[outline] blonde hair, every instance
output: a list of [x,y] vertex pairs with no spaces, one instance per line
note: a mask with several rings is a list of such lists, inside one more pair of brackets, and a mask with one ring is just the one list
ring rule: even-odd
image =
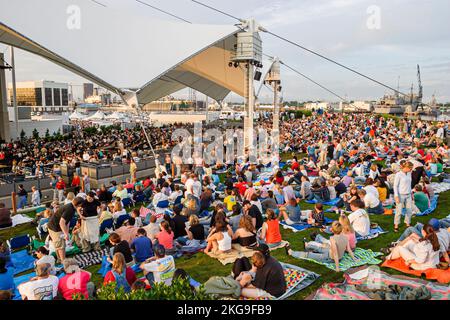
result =
[[189,218],[189,223],[191,226],[198,225],[199,223],[199,218],[195,215],[191,215]]
[[187,203],[186,208],[191,210],[195,210],[197,206],[197,203],[195,199],[190,199]]
[[123,254],[119,252],[118,252],[114,254],[112,264],[112,269],[117,272],[121,274],[124,270],[126,266],[125,258]]
[[353,228],[348,217],[344,214],[339,217],[339,223],[341,224],[342,228],[342,232],[346,234],[353,233],[354,233],[354,229]]
[[252,222],[252,218],[248,215],[243,215],[245,216],[242,216],[239,222],[239,228],[242,228],[249,232],[254,232],[255,229]]
[[73,200],[75,198],[75,194],[72,192],[68,192],[66,198],[68,200]]
[[332,230],[333,234],[338,235],[342,233],[343,229],[342,225],[337,221],[334,221],[331,226],[331,232]]

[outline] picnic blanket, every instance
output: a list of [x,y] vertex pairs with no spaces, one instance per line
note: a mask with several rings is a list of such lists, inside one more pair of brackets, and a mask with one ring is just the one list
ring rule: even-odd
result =
[[[390,286],[395,285],[402,287],[407,286],[413,288],[417,288],[423,286],[431,293],[431,300],[448,300],[450,297],[450,287],[441,286],[431,282],[402,276],[393,276],[381,271],[376,268],[367,267],[354,273],[346,273],[344,283],[332,283],[326,284],[317,290],[312,297],[313,300],[373,300],[360,289],[384,289]],[[352,278],[354,274],[357,278]],[[361,278],[360,274],[364,275]]]
[[377,228],[371,228],[370,231],[369,235],[362,237],[363,236],[358,236],[356,237],[357,241],[368,240],[376,238],[380,235],[388,232],[389,231],[385,231],[379,226],[375,227]]
[[449,190],[450,190],[450,183],[446,182],[436,183],[437,182],[432,182],[430,185],[430,186],[433,190],[435,194],[437,194],[445,192]]
[[[383,254],[379,252],[374,252],[369,249],[356,248],[354,252],[354,256],[360,260],[354,261],[347,252],[346,252],[340,262],[340,270],[345,271],[351,268],[368,264],[375,265],[379,264],[383,261],[375,258]],[[301,259],[317,263],[326,267],[332,270],[335,270],[335,262],[320,262],[312,259],[306,258],[299,258]]]
[[[286,224],[284,221],[280,222],[284,229],[289,229],[293,231],[294,232],[299,232],[313,227],[312,225],[305,222],[291,225]],[[324,222],[325,220],[325,224],[329,224],[333,222],[333,220],[326,217],[325,216]]]
[[14,267],[14,275],[33,269],[34,269],[34,264],[35,258],[29,254],[27,250],[26,249],[11,253],[11,261]]
[[402,258],[394,260],[386,260],[382,265],[382,267],[391,268],[402,272],[408,274],[414,275],[419,277],[423,276],[427,279],[436,280],[440,283],[444,283],[446,284],[450,283],[450,269],[444,270],[439,269],[435,268],[424,270],[414,270],[409,268],[406,264]]
[[12,223],[12,227],[16,227],[15,226],[31,222],[33,219],[28,216],[24,214],[17,214],[11,217]]
[[116,233],[120,236],[121,240],[123,240],[127,241],[130,245],[137,236],[137,231],[139,228],[132,226],[123,226],[115,230],[115,234]]
[[79,264],[80,268],[84,269],[93,265],[100,264],[102,263],[103,256],[107,254],[108,253],[108,249],[107,248],[103,248],[102,250],[97,251],[93,251],[85,253],[81,253],[76,255],[73,257]]
[[302,290],[309,286],[317,280],[321,276],[313,272],[302,268],[297,266],[281,262],[279,263],[282,265],[286,283],[287,290],[283,295],[277,298],[275,297],[258,299],[254,299],[246,298],[241,296],[238,300],[284,300]]
[[224,265],[232,263],[233,263],[239,258],[244,257],[244,256],[249,258],[253,255],[255,251],[252,249],[247,248],[242,246],[238,244],[232,244],[232,250],[228,253],[220,253],[218,254],[211,251],[207,253],[204,253],[213,258],[217,259]]
[[[330,206],[336,206],[341,198],[337,197],[337,198],[324,202],[322,202],[323,205]],[[316,204],[317,202],[317,200],[315,199],[311,200],[305,200],[306,203],[311,204]]]

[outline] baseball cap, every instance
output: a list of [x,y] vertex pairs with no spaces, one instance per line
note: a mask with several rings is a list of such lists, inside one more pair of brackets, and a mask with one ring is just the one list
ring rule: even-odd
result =
[[433,218],[429,220],[428,224],[432,226],[435,231],[438,231],[440,228],[440,223],[438,219],[434,218]]

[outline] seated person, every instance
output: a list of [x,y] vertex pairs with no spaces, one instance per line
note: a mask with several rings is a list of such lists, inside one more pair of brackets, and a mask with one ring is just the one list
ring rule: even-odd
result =
[[305,252],[293,251],[288,244],[285,248],[287,254],[295,258],[303,258],[312,259],[321,262],[334,262],[336,267],[335,271],[340,273],[340,262],[346,250],[356,262],[356,260],[347,237],[342,232],[342,226],[338,221],[334,221],[331,227],[333,234],[333,236],[328,240],[319,234],[316,236],[315,241],[307,242],[305,240]]
[[93,282],[91,282],[91,273],[80,269],[78,262],[72,258],[66,258],[63,262],[64,270],[66,275],[59,279],[58,291],[61,296],[66,300],[73,300],[74,294],[80,294],[86,299],[92,298],[94,294],[95,290],[95,286]]
[[308,224],[309,224],[315,227],[321,227],[325,225],[325,218],[324,214],[323,205],[320,203],[316,203],[307,220]]
[[234,205],[237,203],[235,195],[233,195],[233,190],[231,189],[226,189],[225,193],[226,195],[226,197],[224,199],[224,205],[227,212],[231,212]]
[[[435,218],[433,218],[428,221],[428,224],[432,226],[438,238],[440,246],[440,256],[445,262],[450,263],[450,259],[448,253],[450,250],[450,232],[446,228],[446,223],[442,224],[443,220],[445,222],[446,219],[439,220]],[[414,227],[410,227],[405,230],[397,242],[393,243],[393,245],[397,245],[398,243],[403,241],[409,237],[414,233],[418,238],[422,237],[422,232],[424,225],[421,223],[417,223]]]
[[218,254],[221,253],[227,253],[231,251],[232,238],[233,234],[231,227],[222,219],[216,219],[215,226],[211,230],[207,238],[208,243],[204,253],[207,253],[211,251]]
[[111,210],[109,209],[107,204],[105,203],[107,202],[102,202],[100,206],[100,211],[101,213],[99,218],[99,222],[100,226],[104,221],[111,219],[113,219],[111,212],[113,208],[113,206],[114,205],[110,204],[111,208]]
[[282,243],[282,237],[280,232],[280,228],[279,217],[275,213],[275,211],[271,209],[267,209],[266,213],[267,215],[267,220],[263,224],[260,236],[260,240],[266,244],[269,248],[276,247]]
[[285,278],[282,265],[274,258],[270,254],[269,246],[262,244],[255,249],[259,252],[254,254],[255,259],[252,258],[253,266],[247,257],[244,257],[236,260],[233,267],[234,279],[239,278],[241,284],[248,284],[244,287],[251,290],[241,293],[253,298],[262,297],[267,297],[266,292],[267,293],[275,297],[281,297],[287,290]]
[[350,206],[352,213],[348,217],[352,227],[354,230],[357,236],[364,237],[370,235],[370,219],[368,213],[364,209],[365,206],[363,201],[359,199],[351,201]]
[[233,210],[231,215],[229,218],[229,223],[234,233],[239,227],[239,225],[242,215],[243,217],[242,210],[242,206],[241,208],[240,204],[236,204],[233,206]]
[[233,243],[237,243],[245,247],[255,247],[258,245],[255,228],[254,228],[251,217],[247,215],[243,215],[239,223],[239,227],[233,235],[232,240]]
[[301,209],[299,205],[296,200],[297,199],[290,199],[287,205],[283,207],[280,207],[280,214],[284,219],[286,224],[291,225],[301,223]]
[[131,266],[134,262],[129,244],[127,241],[121,239],[121,237],[116,233],[114,232],[109,235],[109,241],[112,246],[110,249],[110,257],[108,257],[108,262],[112,263],[111,257],[113,257],[116,253],[120,253],[124,256],[126,264]]
[[138,228],[139,228],[143,227],[143,223],[142,219],[140,215],[140,210],[137,208],[136,208],[131,211],[131,216],[134,220],[134,222],[133,227]]
[[166,255],[165,248],[161,245],[155,245],[154,250],[155,256],[147,260],[140,265],[140,267],[143,271],[146,278],[146,284],[150,286],[155,283],[165,283],[166,285],[170,285],[172,281],[174,275],[175,269],[175,262],[173,256],[169,255]]
[[157,224],[157,218],[155,215],[151,215],[150,217],[150,221],[148,225],[143,227],[144,230],[146,231],[147,237],[153,241],[158,233],[160,232],[160,227],[158,222]]
[[35,266],[39,264],[47,263],[51,266],[49,271],[51,275],[55,275],[56,274],[55,267],[55,258],[52,256],[47,248],[43,246],[41,246],[36,250],[35,255],[36,259],[38,259],[34,262]]
[[349,192],[348,192],[343,195],[343,199],[346,212],[347,211],[351,211],[350,204],[353,200],[359,199],[358,193],[358,189],[354,184],[352,187],[351,185]]
[[132,198],[134,202],[141,201],[145,198],[145,195],[143,191],[142,190],[142,186],[138,184],[135,188],[136,189],[134,193],[133,194]]
[[403,258],[406,264],[415,270],[425,270],[431,268],[436,268],[439,263],[439,253],[440,247],[439,240],[432,225],[426,224],[421,231],[421,237],[414,233],[409,236],[392,249],[390,254],[386,256],[386,260],[395,260],[399,258]]
[[174,239],[177,239],[181,237],[185,237],[187,234],[185,229],[186,227],[186,223],[188,220],[188,216],[186,212],[182,212],[183,210],[182,206],[180,205],[175,205],[173,208],[174,216],[172,219],[174,226],[173,233],[174,231]]
[[50,274],[51,267],[50,264],[45,263],[39,264],[35,267],[36,276],[32,278],[28,281],[21,284],[18,287],[19,292],[23,300],[53,300],[57,296],[58,290],[59,279],[55,276]]
[[115,201],[112,213],[113,218],[115,221],[117,220],[119,216],[126,215],[127,213],[125,209],[123,208],[122,203],[121,201],[116,199],[116,201]]
[[272,190],[270,190],[267,192],[267,196],[261,203],[263,211],[264,212],[268,209],[277,210],[278,208],[277,203]]
[[358,195],[363,202],[364,200],[365,207],[368,213],[371,214],[382,214],[384,213],[384,209],[382,203],[377,196],[372,193],[373,192],[368,192],[364,189],[359,189],[358,191]]
[[[321,185],[315,184],[313,184],[312,189],[312,193],[309,199],[307,200],[311,200],[315,199],[316,201],[321,203],[326,202],[330,200],[330,193],[327,185],[325,180],[324,180],[319,184]],[[316,179],[316,181],[320,179]]]
[[356,236],[355,232],[351,224],[349,219],[345,214],[341,214],[339,217],[339,223],[341,224],[343,229],[342,234],[343,234],[347,237],[349,241],[350,247],[353,251],[356,247],[356,242],[357,244]]
[[135,273],[131,267],[127,267],[124,255],[119,252],[114,254],[112,262],[112,268],[105,276],[104,280],[103,285],[105,285],[111,282],[116,282],[116,290],[123,288],[126,293],[130,292],[132,284],[137,280]]
[[413,199],[414,199],[413,213],[420,213],[425,211],[429,209],[430,205],[430,201],[427,195],[423,192],[423,188],[422,185],[418,184],[414,187]]
[[153,256],[153,249],[152,242],[147,236],[145,229],[141,228],[140,227],[137,231],[137,238],[134,239],[130,246],[131,250],[135,253],[135,257],[134,257],[136,264],[142,263],[143,262],[147,259]]
[[155,239],[154,244],[158,244],[162,245],[167,253],[168,254],[172,254],[176,253],[176,248],[174,248],[174,233],[172,229],[167,221],[163,221],[162,223],[161,221],[161,230],[155,237]]
[[383,179],[377,178],[374,185],[377,189],[379,195],[379,199],[382,203],[387,200],[388,195],[389,193],[389,189]]
[[200,223],[199,218],[195,215],[191,215],[188,222],[186,223],[185,228],[187,235],[186,237],[182,237],[177,239],[178,243],[185,247],[198,247],[204,244],[205,240],[205,230],[204,226]]

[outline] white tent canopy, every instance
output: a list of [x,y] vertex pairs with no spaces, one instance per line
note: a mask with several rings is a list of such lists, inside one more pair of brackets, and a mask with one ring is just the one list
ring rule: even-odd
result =
[[94,120],[101,120],[105,119],[105,114],[103,112],[99,111],[96,112],[96,113],[84,119],[89,121]]
[[69,120],[80,120],[86,117],[77,111],[75,111],[69,116]]
[[236,42],[235,34],[239,31],[235,26],[209,25],[200,25],[160,20],[143,15],[129,14],[126,9],[120,10],[96,5],[89,1],[77,2],[80,14],[80,28],[71,26],[68,8],[73,8],[73,0],[0,0],[0,42],[37,54],[107,89],[123,95],[125,88],[136,88],[139,103],[145,104],[177,91],[186,87],[190,87],[220,101],[231,91],[243,96],[244,90],[244,72],[242,68],[229,68],[228,64],[231,52]]
[[112,113],[112,114],[105,117],[106,119],[117,120],[123,119],[125,116],[123,114],[116,112]]

